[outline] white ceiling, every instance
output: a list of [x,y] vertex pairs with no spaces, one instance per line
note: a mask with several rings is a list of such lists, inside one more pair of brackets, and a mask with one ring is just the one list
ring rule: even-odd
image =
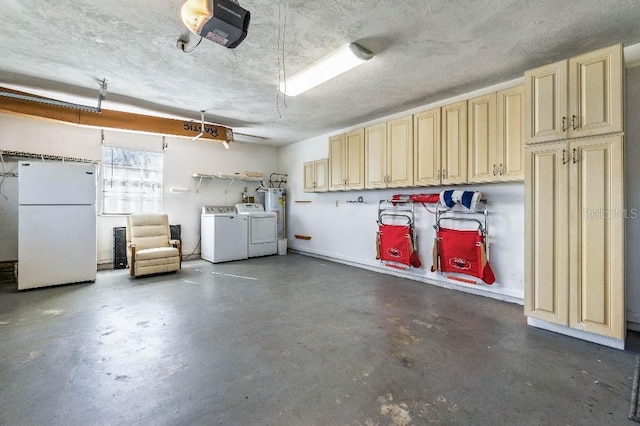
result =
[[[61,0],[46,2],[34,0],[0,0],[0,84],[37,93],[53,91],[59,99],[96,105],[100,79],[108,79],[107,108],[200,119],[200,110],[206,109],[206,121],[233,127],[237,139],[275,146],[307,139],[501,82],[521,77],[525,70],[614,43],[634,44],[640,41],[640,0],[627,0],[239,0],[241,6],[252,13],[247,39],[235,49],[228,49],[205,39],[190,55],[175,47],[179,38],[188,34],[179,16],[183,0]],[[278,97],[277,86],[284,69],[290,75],[354,40],[374,53],[374,59],[354,70],[297,97]],[[191,34],[187,50],[194,46],[199,38]],[[242,134],[259,137],[249,139]]]

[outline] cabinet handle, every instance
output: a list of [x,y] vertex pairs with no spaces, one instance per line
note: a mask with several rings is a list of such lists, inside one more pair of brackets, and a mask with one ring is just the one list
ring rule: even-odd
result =
[[566,127],[566,117],[563,116],[562,119],[562,132],[564,132],[568,130],[569,128],[570,127]]
[[566,151],[564,148],[562,151],[562,163],[563,165],[567,164],[566,157]]
[[571,124],[574,131],[578,130],[577,119],[576,115],[572,115]]
[[442,171],[442,179],[447,179],[447,176],[446,171],[444,168]]
[[503,176],[503,164],[500,164],[499,169],[499,175],[502,176]]
[[496,176],[497,172],[496,171],[496,166],[497,165],[493,164],[493,176]]
[[574,148],[572,151],[572,160],[573,164],[576,164],[577,162],[576,155],[576,151],[578,151]]

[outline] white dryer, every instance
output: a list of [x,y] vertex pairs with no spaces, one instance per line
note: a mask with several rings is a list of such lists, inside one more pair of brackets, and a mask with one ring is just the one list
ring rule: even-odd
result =
[[236,209],[232,206],[204,206],[202,209],[201,220],[201,258],[210,262],[215,263],[237,260],[248,259],[248,217],[245,215],[240,215],[236,213]]
[[235,206],[239,215],[244,216],[248,218],[248,256],[253,257],[271,255],[277,254],[277,214],[274,212],[265,212],[263,205],[258,203],[242,203]]

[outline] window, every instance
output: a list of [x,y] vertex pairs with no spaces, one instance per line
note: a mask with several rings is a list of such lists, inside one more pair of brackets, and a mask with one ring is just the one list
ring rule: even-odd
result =
[[162,185],[163,163],[162,153],[135,150],[104,146],[102,152],[102,214],[123,214],[149,212],[147,213],[156,213],[162,211]]

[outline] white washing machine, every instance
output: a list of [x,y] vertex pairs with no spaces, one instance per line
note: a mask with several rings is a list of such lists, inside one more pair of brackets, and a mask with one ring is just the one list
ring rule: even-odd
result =
[[237,260],[248,259],[248,217],[245,215],[240,215],[236,213],[236,209],[232,206],[203,206],[201,217],[201,258],[210,262],[215,263]]
[[258,203],[244,203],[235,205],[238,214],[248,218],[248,256],[253,257],[271,255],[277,254],[277,214],[274,212],[265,212],[263,205]]

